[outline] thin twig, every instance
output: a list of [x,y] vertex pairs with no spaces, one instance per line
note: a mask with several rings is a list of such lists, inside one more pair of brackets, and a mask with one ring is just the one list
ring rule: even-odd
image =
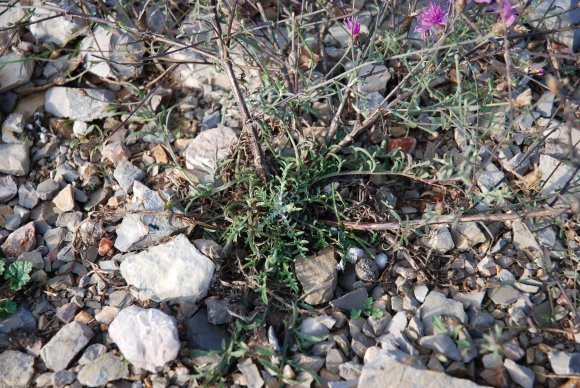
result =
[[233,93],[239,108],[244,127],[248,135],[254,158],[254,165],[258,174],[262,178],[267,179],[267,172],[265,158],[262,150],[258,142],[258,137],[255,120],[252,117],[242,94],[229,57],[229,53],[222,39],[223,36],[218,16],[218,9],[216,0],[213,0],[212,3],[215,8],[214,12],[214,27],[218,36],[217,43],[221,59],[219,61],[224,70],[232,88]]
[[560,209],[546,209],[519,214],[515,213],[505,214],[479,214],[462,216],[454,215],[448,215],[438,216],[431,219],[424,219],[412,220],[401,223],[397,222],[381,223],[365,223],[345,221],[337,222],[338,221],[323,220],[327,224],[353,230],[363,230],[367,231],[372,230],[377,231],[398,230],[407,227],[416,228],[429,225],[446,224],[451,224],[457,222],[482,222],[505,221],[511,221],[518,220],[522,218],[547,217],[555,217],[570,213],[572,208],[562,208]]

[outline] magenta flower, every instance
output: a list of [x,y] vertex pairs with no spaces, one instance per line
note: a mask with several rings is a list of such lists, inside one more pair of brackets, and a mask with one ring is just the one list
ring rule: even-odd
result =
[[443,29],[447,25],[448,9],[444,9],[440,4],[434,2],[430,2],[429,6],[420,13],[417,19],[419,24],[415,29],[415,32],[421,33],[422,40],[426,40],[426,37],[432,35],[437,31]]
[[502,8],[499,14],[498,18],[498,22],[504,22],[505,20],[505,25],[508,27],[514,24],[517,20],[519,13],[516,8],[512,5],[510,0],[503,0]]
[[357,38],[360,33],[361,27],[361,26],[356,17],[349,17],[344,21],[344,25],[345,27],[351,35],[353,40]]

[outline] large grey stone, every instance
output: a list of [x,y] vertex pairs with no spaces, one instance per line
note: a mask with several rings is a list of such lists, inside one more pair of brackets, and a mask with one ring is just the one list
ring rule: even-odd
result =
[[223,341],[227,342],[230,338],[223,327],[212,324],[208,321],[207,311],[204,309],[200,309],[186,322],[187,338],[191,348],[206,350],[221,350]]
[[180,344],[176,324],[173,318],[156,309],[143,309],[134,305],[121,310],[109,327],[109,334],[111,339],[119,348],[124,357],[136,367],[145,369],[154,373],[160,371],[166,363],[174,360],[177,356],[180,348]]
[[452,229],[451,233],[453,237],[457,249],[462,250],[468,250],[478,244],[486,241],[486,237],[480,229],[475,222],[469,222],[465,223],[459,223],[456,227]]
[[170,50],[174,51],[167,56],[171,59],[182,62],[173,72],[174,79],[181,87],[195,89],[203,89],[204,85],[214,85],[224,89],[231,87],[228,79],[223,72],[217,72],[215,66],[211,64],[195,63],[204,60],[200,55],[190,50]]
[[456,361],[461,361],[462,357],[454,341],[448,336],[444,334],[436,334],[438,335],[426,336],[419,339],[419,344],[435,352],[442,354],[446,357]]
[[39,183],[37,187],[36,191],[38,195],[41,200],[50,200],[59,189],[58,183],[53,179],[49,178]]
[[159,302],[170,300],[180,300],[195,302],[206,295],[215,267],[214,263],[196,249],[194,245],[190,243],[185,235],[179,235],[167,243],[153,247],[134,255],[126,257],[120,265],[121,274],[128,284],[133,286],[137,289],[139,298],[143,300],[150,299]]
[[511,379],[517,384],[518,384],[524,388],[534,388],[535,375],[533,371],[529,368],[518,364],[512,360],[507,359],[504,361],[504,365]]
[[436,291],[432,291],[427,296],[421,308],[421,318],[427,335],[431,335],[434,334],[434,326],[432,322],[432,319],[437,316],[450,316],[458,318],[460,322],[464,325],[467,323],[467,317],[461,302],[455,301],[447,298],[441,293]]
[[29,151],[29,147],[24,144],[0,144],[0,173],[4,173],[10,175],[23,176],[28,174],[30,166]]
[[35,230],[34,222],[30,222],[10,234],[1,246],[4,255],[10,257],[19,257],[23,252],[27,252],[33,249],[36,243]]
[[236,142],[238,138],[234,130],[221,124],[220,126],[202,132],[190,142],[185,151],[186,163],[186,167],[194,173],[201,181],[208,182],[212,181],[217,167],[218,163],[226,158],[230,151],[231,146]]
[[81,368],[78,374],[77,379],[83,386],[96,387],[107,384],[108,382],[128,377],[128,369],[125,363],[112,353],[105,353],[93,361],[86,364]]
[[335,308],[350,311],[356,309],[362,310],[364,304],[368,297],[368,293],[366,288],[359,288],[344,295],[339,298],[335,299],[330,302],[331,306]]
[[34,357],[30,355],[17,351],[12,350],[8,350],[0,354],[0,385],[5,384],[9,386],[27,386],[31,379],[34,373]]
[[358,86],[358,89],[361,94],[366,95],[370,93],[377,92],[381,93],[385,91],[387,83],[390,79],[391,75],[387,67],[383,65],[377,65],[370,64],[362,66],[359,70],[358,74],[362,81]]
[[22,133],[24,130],[25,121],[22,113],[11,113],[4,121],[2,124],[2,141],[5,143],[26,143],[20,139],[18,134]]
[[0,203],[9,201],[11,199],[18,193],[18,189],[15,180],[10,176],[0,177]]
[[243,361],[238,363],[237,366],[244,376],[246,380],[246,385],[250,388],[260,388],[264,385],[264,381],[261,376],[259,371],[255,364],[252,362],[251,358],[248,358]]
[[449,376],[444,373],[421,369],[418,369],[412,366],[400,363],[386,353],[381,353],[363,366],[358,387],[404,388],[422,388],[426,387],[441,388],[474,388],[481,386],[468,380],[456,378]]
[[451,234],[447,226],[436,227],[424,241],[425,246],[436,251],[441,253],[445,253],[450,250],[454,248],[455,245]]
[[113,173],[114,177],[117,181],[123,190],[127,193],[131,192],[135,181],[140,181],[145,178],[146,174],[139,168],[135,166],[130,162],[126,160],[121,160],[117,165]]
[[304,259],[299,257],[295,263],[295,272],[297,277],[303,288],[306,303],[316,305],[327,302],[332,298],[337,282],[337,271],[336,267],[337,263],[334,250],[331,246],[316,254]]
[[34,61],[18,53],[13,52],[1,57],[0,58],[0,94],[29,82],[32,76],[34,68]]
[[549,35],[554,36],[555,40],[567,46],[576,53],[580,48],[580,29],[576,28],[568,28],[580,25],[580,9],[578,6],[578,0],[532,0],[531,5],[528,7],[529,13],[526,18],[532,26],[541,30],[550,31],[557,31]]
[[98,25],[91,34],[82,41],[80,49],[83,55],[84,64],[88,71],[100,77],[105,78],[126,80],[137,77],[142,73],[143,66],[138,64],[142,58],[144,50],[144,45],[140,40],[136,40],[133,34],[131,34],[121,29],[111,29]]
[[145,237],[148,233],[149,230],[146,225],[142,222],[141,217],[137,214],[129,214],[124,217],[121,223],[116,229],[117,238],[114,245],[119,251],[126,252],[133,250],[135,244]]
[[[59,46],[63,45],[76,36],[84,32],[85,28],[88,24],[84,18],[70,17],[53,17],[58,15],[60,11],[48,9],[42,2],[36,0],[34,3],[35,7],[32,12],[30,31],[38,43],[43,42],[52,43]],[[62,0],[55,3],[46,3],[49,5],[60,7],[73,12],[80,13],[84,11],[73,4],[76,4],[70,0]]]
[[25,183],[19,187],[18,193],[19,199],[19,205],[27,209],[32,209],[38,204],[39,198],[34,187],[31,183]]
[[565,161],[561,162],[549,155],[540,155],[539,168],[542,175],[542,194],[547,195],[559,192],[570,181],[569,187],[576,187],[580,182],[580,174],[576,173],[574,167],[570,165]]
[[46,92],[45,99],[45,110],[57,117],[64,118],[69,118],[88,122],[109,116],[111,112],[106,111],[110,104],[114,102],[115,96],[112,91],[105,89],[88,89],[61,87],[53,87]]
[[25,306],[21,304],[18,308],[15,313],[12,314],[0,321],[0,333],[4,333],[8,334],[13,331],[22,329],[28,331],[32,331],[36,329],[36,320],[34,316]]
[[75,356],[85,347],[95,334],[89,326],[74,321],[63,326],[41,350],[40,355],[46,366],[55,371],[66,369]]
[[[0,25],[3,28],[13,26],[18,23],[24,21],[24,19],[27,15],[26,7],[21,3],[13,3],[3,2],[0,6]],[[4,31],[0,32],[0,47],[4,47],[12,45],[16,45],[19,43],[18,34],[14,35],[13,30],[7,29]]]

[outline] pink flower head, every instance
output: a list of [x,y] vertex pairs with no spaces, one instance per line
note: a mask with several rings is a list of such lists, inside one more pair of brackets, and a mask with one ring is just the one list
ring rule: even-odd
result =
[[440,4],[431,1],[428,7],[421,12],[418,17],[418,21],[419,25],[415,28],[415,32],[421,33],[422,39],[426,41],[426,37],[431,35],[442,28],[447,25],[448,9],[444,9]]
[[517,20],[519,13],[516,8],[512,5],[510,0],[503,0],[502,8],[497,21],[501,22],[505,21],[506,26],[508,27],[514,24]]
[[492,2],[492,0],[473,0],[474,2],[479,3],[491,4]]
[[356,17],[349,17],[344,21],[344,25],[345,27],[351,35],[353,39],[356,39],[360,33],[361,27],[361,26]]

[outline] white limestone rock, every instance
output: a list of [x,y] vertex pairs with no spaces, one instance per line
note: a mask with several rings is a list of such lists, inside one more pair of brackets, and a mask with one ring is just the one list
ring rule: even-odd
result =
[[189,144],[185,152],[186,162],[186,167],[194,173],[201,181],[208,182],[212,182],[218,163],[226,158],[229,153],[231,146],[237,141],[238,137],[234,130],[221,124],[220,126],[202,132],[194,139]]
[[31,80],[34,68],[34,61],[29,59],[18,53],[13,52],[0,57],[0,94],[25,84]]
[[180,349],[180,345],[176,323],[173,318],[156,309],[145,309],[132,305],[120,311],[109,327],[108,332],[111,339],[119,348],[124,357],[136,367],[145,369],[153,373],[161,371],[166,363],[175,359]]
[[107,110],[110,104],[114,102],[115,96],[112,91],[105,89],[91,89],[60,87],[53,87],[46,92],[45,99],[45,110],[57,117],[64,118],[69,118],[88,122],[109,116],[112,113]]
[[88,71],[100,77],[104,78],[126,80],[140,76],[143,69],[142,65],[137,64],[141,62],[145,48],[143,43],[127,32],[120,29],[111,29],[98,26],[94,29],[93,33],[84,39],[81,44],[81,50],[85,67]]
[[30,20],[32,23],[29,28],[31,33],[38,42],[52,43],[59,46],[65,45],[68,41],[85,32],[88,25],[86,19],[73,17],[60,17],[44,20],[52,16],[58,15],[58,11],[49,9],[48,6],[63,8],[78,13],[83,13],[83,10],[79,8],[70,0],[64,0],[54,3],[45,3],[38,0],[34,2],[34,6]]
[[126,257],[120,265],[121,274],[128,284],[136,288],[139,300],[146,300],[150,299],[158,302],[169,301],[185,301],[193,303],[204,297],[207,293],[211,279],[215,270],[215,266],[213,262],[197,250],[194,245],[190,243],[185,235],[181,234],[165,244],[157,245],[137,254]]

